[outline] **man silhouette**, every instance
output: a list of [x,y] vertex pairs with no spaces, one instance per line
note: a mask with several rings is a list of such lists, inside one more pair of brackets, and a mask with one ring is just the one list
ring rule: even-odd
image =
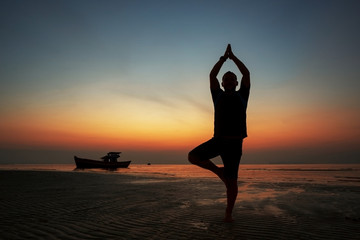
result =
[[[233,53],[229,43],[225,53],[214,66],[210,73],[210,86],[214,108],[214,133],[213,138],[195,148],[189,152],[188,158],[191,163],[213,172],[224,182],[227,190],[227,204],[224,221],[229,222],[233,222],[232,213],[238,192],[238,187],[237,182],[239,165],[242,154],[242,147],[243,139],[247,137],[246,114],[247,104],[249,96],[250,84],[250,73],[246,67]],[[242,75],[241,84],[239,90],[236,90],[238,83],[236,75],[229,71],[223,75],[221,84],[224,90],[221,89],[217,76],[222,66],[227,59],[231,60],[236,64]],[[224,167],[217,167],[210,159],[219,156],[220,154]]]

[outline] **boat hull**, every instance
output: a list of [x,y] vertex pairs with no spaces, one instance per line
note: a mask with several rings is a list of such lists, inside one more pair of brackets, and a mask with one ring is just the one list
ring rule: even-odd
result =
[[74,157],[74,158],[77,168],[100,168],[111,169],[122,168],[126,168],[130,165],[131,161],[112,162],[108,162],[92,160],[89,159],[79,158],[75,156]]

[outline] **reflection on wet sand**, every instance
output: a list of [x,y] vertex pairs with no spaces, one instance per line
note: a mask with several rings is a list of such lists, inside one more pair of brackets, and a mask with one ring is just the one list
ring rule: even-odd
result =
[[0,234],[5,239],[37,239],[41,238],[82,239],[96,238],[107,239],[168,239],[175,235],[182,239],[248,239],[283,239],[321,239],[356,239],[360,237],[358,226],[360,220],[359,193],[359,168],[346,168],[334,166],[330,171],[324,171],[329,166],[324,166],[318,171],[311,170],[307,172],[304,167],[292,166],[298,170],[284,170],[276,166],[259,166],[255,165],[241,166],[239,174],[239,194],[234,211],[235,223],[227,225],[222,222],[226,198],[224,185],[217,177],[190,165],[135,165],[130,168],[110,172],[105,170],[73,171],[74,165],[54,169],[54,166],[30,166],[15,171],[1,170],[0,192],[2,193],[0,201],[0,221],[3,227]]

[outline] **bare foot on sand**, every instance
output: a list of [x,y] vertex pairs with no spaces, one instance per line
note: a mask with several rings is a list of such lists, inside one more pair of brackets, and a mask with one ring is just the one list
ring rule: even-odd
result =
[[226,223],[230,223],[235,221],[234,220],[231,215],[226,214],[224,220],[222,220]]

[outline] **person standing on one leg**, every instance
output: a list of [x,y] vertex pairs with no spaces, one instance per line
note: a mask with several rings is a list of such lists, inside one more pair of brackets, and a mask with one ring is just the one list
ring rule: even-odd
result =
[[[224,54],[214,66],[210,73],[210,86],[212,98],[214,106],[214,133],[213,138],[195,148],[189,152],[188,158],[191,163],[211,171],[217,175],[225,184],[227,191],[227,204],[224,222],[233,222],[232,213],[238,192],[238,187],[237,182],[239,165],[242,154],[242,147],[243,139],[247,137],[246,112],[250,88],[250,72],[246,67],[233,53],[229,43]],[[221,89],[217,76],[222,66],[228,58],[232,60],[241,72],[242,76],[239,90],[236,90],[238,83],[236,75],[229,71],[223,75],[221,84],[224,90]],[[217,167],[210,159],[219,156],[220,154],[224,167]]]

